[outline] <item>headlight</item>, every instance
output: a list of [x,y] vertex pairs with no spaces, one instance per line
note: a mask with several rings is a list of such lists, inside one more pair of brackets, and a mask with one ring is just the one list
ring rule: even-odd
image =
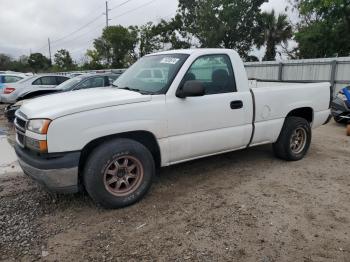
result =
[[25,143],[26,147],[27,147],[35,151],[42,153],[47,153],[48,148],[46,140],[38,140],[27,137],[26,136]]
[[34,120],[29,120],[27,127],[27,130],[31,131],[35,133],[42,134],[47,134],[48,128],[51,122],[51,120],[47,119],[32,119]]

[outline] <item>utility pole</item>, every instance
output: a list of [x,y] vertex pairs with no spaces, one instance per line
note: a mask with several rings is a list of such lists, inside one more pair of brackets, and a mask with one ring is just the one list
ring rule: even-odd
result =
[[48,43],[49,53],[50,63],[52,64],[51,50],[51,45],[50,38],[48,38]]
[[[112,10],[108,8],[108,1],[105,2],[106,8],[105,13],[103,13],[106,17],[106,29],[108,28],[110,19],[109,18],[109,11],[110,11]],[[106,50],[106,55],[107,65],[109,65],[109,50]]]
[[106,9],[105,13],[103,13],[106,17],[106,28],[108,28],[110,19],[109,18],[109,11],[110,11],[112,10],[108,8],[108,1],[105,2],[106,8]]

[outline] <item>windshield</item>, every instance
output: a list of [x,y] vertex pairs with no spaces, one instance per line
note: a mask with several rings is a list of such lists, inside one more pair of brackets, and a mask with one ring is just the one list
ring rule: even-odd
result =
[[79,77],[75,77],[73,78],[68,80],[57,86],[56,88],[66,91],[68,91],[72,89],[73,89],[74,86],[82,81],[84,78]]
[[157,94],[165,94],[176,75],[183,64],[189,56],[185,54],[168,54],[166,55],[158,55],[148,56],[144,57],[138,61],[119,77],[113,84],[115,87],[128,89],[140,92],[140,93]]

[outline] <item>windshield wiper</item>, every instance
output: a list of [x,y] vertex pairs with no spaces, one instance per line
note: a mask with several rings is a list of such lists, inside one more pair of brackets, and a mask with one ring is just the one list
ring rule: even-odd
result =
[[141,92],[141,90],[135,88],[125,87],[117,87],[120,89],[129,90],[130,91]]
[[136,88],[124,87],[116,87],[119,89],[123,89],[125,90],[137,92],[141,94],[151,94],[151,92],[144,91]]

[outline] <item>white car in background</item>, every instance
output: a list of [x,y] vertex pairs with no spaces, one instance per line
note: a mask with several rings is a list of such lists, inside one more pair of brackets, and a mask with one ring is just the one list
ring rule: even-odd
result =
[[26,78],[26,76],[22,74],[16,74],[0,73],[0,89],[4,87],[6,83],[14,83],[19,81],[25,78]]
[[[0,72],[0,95],[4,92],[4,88],[6,84],[19,82],[20,81],[28,77],[23,74],[20,74],[4,72]],[[1,96],[0,98],[0,103],[1,101]]]
[[16,103],[18,98],[21,97],[27,93],[35,91],[39,91],[50,90],[54,88],[64,82],[70,78],[66,76],[51,74],[44,74],[40,75],[36,75],[31,77],[26,78],[15,83],[7,84],[3,87],[2,91],[0,94],[0,102],[5,103],[11,104]]

